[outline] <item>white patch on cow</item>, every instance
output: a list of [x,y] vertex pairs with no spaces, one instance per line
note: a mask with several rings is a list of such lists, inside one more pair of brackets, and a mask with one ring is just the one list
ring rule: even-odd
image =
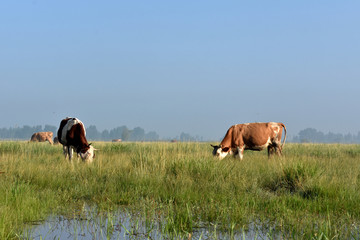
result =
[[276,136],[277,136],[280,130],[280,128],[278,124],[274,122],[269,123],[271,124],[272,129],[273,129]]
[[75,118],[70,118],[72,119],[69,119],[65,125],[62,130],[62,134],[61,139],[64,144],[65,144],[67,143],[66,139],[67,133],[75,124],[79,124],[80,123],[84,129],[85,134],[86,134],[85,129],[83,124],[79,119]]
[[256,150],[263,150],[268,147],[271,142],[271,138],[269,136],[267,142],[263,145],[257,146],[255,146],[251,149]]
[[91,147],[84,153],[80,153],[80,155],[83,160],[83,161],[91,163],[93,161],[94,155],[94,150],[93,146],[89,146]]
[[278,126],[276,129],[276,135],[278,135],[280,131],[280,127]]
[[228,155],[228,152],[221,151],[223,150],[220,148],[218,148],[216,154],[216,155],[220,160],[224,158]]
[[69,160],[71,160],[73,158],[74,150],[72,146],[69,146],[68,150],[69,156]]

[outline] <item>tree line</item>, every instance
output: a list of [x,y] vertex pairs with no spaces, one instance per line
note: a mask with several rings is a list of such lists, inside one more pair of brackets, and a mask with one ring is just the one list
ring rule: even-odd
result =
[[[153,131],[146,133],[144,129],[137,127],[133,129],[129,129],[125,126],[118,127],[110,130],[105,130],[101,132],[97,130],[96,126],[92,125],[86,128],[86,137],[90,140],[108,141],[114,139],[121,139],[125,141],[155,141],[159,140],[159,135]],[[0,139],[16,139],[23,140],[30,139],[33,133],[38,132],[45,132],[49,131],[53,132],[54,137],[57,136],[57,132],[58,128],[54,126],[46,125],[43,128],[41,125],[35,126],[30,126],[26,125],[22,127],[6,128],[0,128]]]
[[[140,127],[135,127],[134,129],[130,129],[125,126],[116,127],[110,130],[106,130],[100,131],[94,125],[90,125],[90,126],[86,128],[86,136],[89,140],[106,141],[110,141],[114,139],[120,139],[123,141],[157,141],[161,140],[158,134],[154,131],[147,132]],[[45,132],[49,131],[53,132],[53,137],[57,136],[57,127],[49,125],[45,125],[43,128],[41,125],[35,126],[30,126],[26,125],[21,127],[0,128],[0,139],[21,140],[29,140],[34,132]],[[203,139],[199,136],[194,137],[189,134],[185,133],[181,133],[180,135],[170,139],[161,139],[164,140],[193,141],[202,141]]]
[[300,131],[297,136],[293,137],[290,141],[293,142],[304,143],[308,142],[315,143],[360,143],[360,131],[356,134],[350,134],[352,133],[344,134],[330,132],[326,133],[326,134],[313,128],[307,128],[305,129]]
[[[182,132],[180,135],[169,139],[160,139],[159,135],[154,131],[147,132],[140,127],[135,127],[134,129],[130,129],[125,126],[118,127],[108,130],[99,131],[94,125],[91,125],[86,128],[86,135],[89,140],[98,141],[110,141],[114,139],[120,139],[123,141],[153,141],[166,140],[189,141],[205,141],[201,136],[193,136],[187,133]],[[321,143],[360,143],[360,132],[353,134],[350,133],[346,134],[334,133],[330,132],[326,134],[313,128],[306,128],[288,140],[289,142],[306,143],[304,142]],[[53,132],[55,138],[57,134],[57,127],[49,125],[41,126],[42,125],[34,126],[30,126],[26,125],[21,127],[0,128],[0,139],[21,140],[29,140],[33,133],[49,131]]]

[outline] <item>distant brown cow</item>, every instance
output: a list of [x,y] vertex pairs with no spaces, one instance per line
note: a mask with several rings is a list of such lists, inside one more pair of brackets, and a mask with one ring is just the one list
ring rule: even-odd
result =
[[29,141],[34,142],[43,142],[48,141],[52,146],[53,142],[52,140],[53,136],[53,132],[36,132],[38,133],[35,133],[31,136],[31,140]]
[[[239,124],[231,126],[228,130],[224,138],[219,146],[212,145],[213,149],[213,155],[219,157],[219,160],[223,158],[228,154],[234,154],[234,158],[237,154],[242,161],[244,150],[249,150],[260,151],[266,148],[268,149],[268,156],[270,157],[274,152],[281,156],[282,152],[282,149],[285,143],[286,137],[286,126],[282,123],[268,122],[270,123],[253,123]],[[282,133],[283,127],[285,133],[283,143],[281,143]]]

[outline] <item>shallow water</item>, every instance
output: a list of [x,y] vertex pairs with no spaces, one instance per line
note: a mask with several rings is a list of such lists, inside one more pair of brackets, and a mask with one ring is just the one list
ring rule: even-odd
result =
[[34,239],[38,240],[51,239],[63,240],[74,239],[82,240],[103,239],[115,240],[116,239],[278,239],[279,235],[269,229],[262,231],[254,225],[240,231],[234,231],[226,232],[220,231],[216,225],[211,225],[208,227],[201,227],[197,228],[191,233],[168,231],[166,223],[162,223],[157,220],[152,221],[146,220],[138,214],[135,215],[125,210],[118,211],[114,213],[99,213],[93,209],[87,209],[72,216],[51,216],[39,225],[29,225],[22,234],[21,239]]

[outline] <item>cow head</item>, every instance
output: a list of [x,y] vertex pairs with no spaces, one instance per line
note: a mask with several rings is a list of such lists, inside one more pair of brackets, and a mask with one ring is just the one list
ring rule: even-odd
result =
[[95,153],[94,151],[98,149],[96,149],[92,146],[91,145],[90,143],[88,146],[80,151],[80,157],[81,157],[83,161],[91,163],[95,157]]
[[219,146],[214,145],[210,145],[214,148],[212,154],[214,155],[212,156],[218,157],[221,161],[221,159],[225,158],[230,151],[229,150],[231,149],[227,148],[222,148],[219,144]]

